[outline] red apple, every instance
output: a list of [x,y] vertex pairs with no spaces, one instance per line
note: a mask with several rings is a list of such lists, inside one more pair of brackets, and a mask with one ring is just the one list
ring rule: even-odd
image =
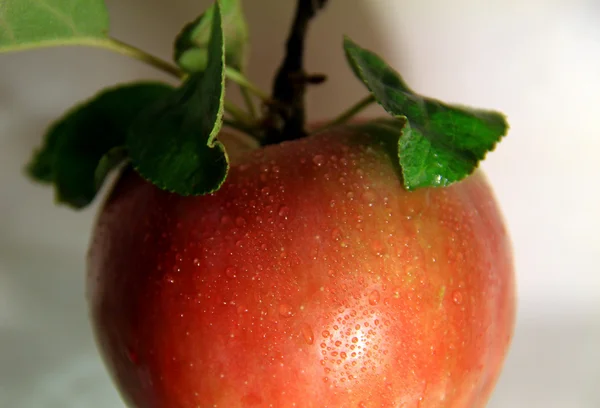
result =
[[427,188],[408,193],[403,187],[397,160],[377,135],[339,129],[263,148],[235,157],[227,181],[217,193],[198,197],[184,197],[157,189],[130,170],[123,174],[100,213],[89,256],[88,293],[93,323],[101,352],[127,404],[143,408],[213,407],[450,408],[473,408],[485,406],[499,374],[512,335],[515,312],[515,292],[512,259],[506,231],[494,197],[481,171],[447,188]]

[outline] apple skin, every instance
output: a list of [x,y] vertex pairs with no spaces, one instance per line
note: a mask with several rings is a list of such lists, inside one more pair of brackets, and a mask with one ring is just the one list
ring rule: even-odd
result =
[[92,321],[100,351],[123,397],[129,405],[142,408],[170,408],[189,407],[474,408],[485,406],[500,372],[513,332],[515,313],[515,288],[511,249],[503,221],[487,181],[481,171],[450,187],[406,191],[402,186],[393,146],[375,134],[341,128],[234,156],[227,180],[217,193],[199,197],[183,197],[157,189],[130,170],[123,172],[99,215],[88,258],[88,296]]

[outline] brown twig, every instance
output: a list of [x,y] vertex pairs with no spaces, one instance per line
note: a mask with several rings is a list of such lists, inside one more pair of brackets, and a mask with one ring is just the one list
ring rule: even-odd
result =
[[295,18],[287,41],[285,58],[275,78],[273,86],[272,100],[267,106],[267,113],[264,125],[266,132],[263,144],[275,144],[283,141],[296,139],[306,136],[305,123],[305,97],[306,87],[311,84],[322,83],[326,77],[322,75],[307,75],[304,69],[304,57],[305,41],[309,23],[324,6],[328,0],[298,0]]

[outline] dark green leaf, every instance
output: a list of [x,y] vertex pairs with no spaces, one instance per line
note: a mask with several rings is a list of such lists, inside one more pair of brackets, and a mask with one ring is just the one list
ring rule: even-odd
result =
[[[208,47],[215,6],[213,4],[209,9],[194,21],[186,25],[175,41],[175,48],[174,59],[181,68],[188,72],[201,72],[206,68]],[[248,39],[248,30],[240,0],[221,0],[220,4],[225,43],[225,54],[226,64],[240,71],[244,68],[246,58]]]
[[58,201],[76,208],[85,207],[93,200],[107,174],[124,159],[123,151],[117,148],[124,145],[129,126],[142,109],[162,97],[173,92],[171,87],[157,83],[137,83],[114,88],[103,92],[92,99],[74,108],[51,127],[45,137],[43,146],[35,154],[27,169],[30,176],[39,181],[54,184]]
[[117,146],[108,151],[100,160],[97,165],[94,174],[94,178],[96,189],[99,190],[102,186],[106,178],[110,172],[128,159],[128,153],[125,146]]
[[55,45],[83,43],[107,37],[108,29],[108,13],[103,0],[0,0],[0,51],[8,51]]
[[397,121],[399,144],[399,159],[402,169],[405,188],[410,189],[431,186],[446,186],[463,179],[474,171],[487,152],[492,151],[499,140],[506,134],[508,126],[503,114],[495,112],[451,105],[416,94],[406,85],[400,75],[386,64],[379,56],[360,47],[346,37],[344,44],[347,57],[352,68],[359,78],[368,88],[382,107],[393,116],[407,121]]
[[215,8],[211,35],[208,48],[208,62],[205,72],[192,74],[186,82],[172,94],[145,110],[135,122],[128,136],[127,145],[133,163],[137,171],[145,178],[160,188],[183,195],[197,195],[209,193],[217,190],[225,180],[229,166],[224,146],[215,139],[222,125],[224,104],[225,74],[224,47],[219,4]]

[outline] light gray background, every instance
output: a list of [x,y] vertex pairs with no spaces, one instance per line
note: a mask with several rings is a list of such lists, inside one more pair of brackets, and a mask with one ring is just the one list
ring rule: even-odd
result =
[[[310,118],[330,117],[365,93],[363,88],[353,79],[343,59],[340,43],[343,32],[352,36],[356,41],[385,55],[416,90],[447,100],[505,111],[513,129],[484,165],[504,210],[514,242],[520,299],[517,331],[504,373],[489,407],[494,408],[600,408],[600,189],[598,155],[600,144],[600,2],[596,0],[331,0],[331,5],[311,31],[308,68],[331,74],[330,83],[310,93]],[[32,184],[22,174],[22,168],[47,125],[75,102],[89,97],[102,87],[121,81],[166,77],[132,60],[100,50],[73,48],[0,54],[0,407],[35,408],[122,407],[97,355],[88,324],[83,293],[85,251],[96,207],[78,213],[52,204],[52,190]],[[208,1],[109,0],[113,35],[168,59],[172,39],[182,25],[203,10]],[[279,60],[283,37],[293,9],[292,0],[245,0],[254,42],[250,75],[265,88]]]

